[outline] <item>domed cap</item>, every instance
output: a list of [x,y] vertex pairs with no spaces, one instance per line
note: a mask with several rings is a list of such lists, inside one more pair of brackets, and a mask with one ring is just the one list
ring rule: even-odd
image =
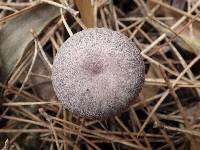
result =
[[93,119],[105,119],[124,111],[132,104],[137,97],[141,89],[144,82],[144,63],[139,50],[126,36],[121,33],[104,28],[92,28],[76,33],[65,41],[55,58],[53,65],[52,78],[53,86],[57,96],[64,106],[66,108],[70,111],[82,117]]

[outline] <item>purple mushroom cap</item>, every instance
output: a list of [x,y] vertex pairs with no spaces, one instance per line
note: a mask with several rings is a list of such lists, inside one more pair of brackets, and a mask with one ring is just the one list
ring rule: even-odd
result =
[[89,28],[91,29],[84,30],[73,35],[64,42],[55,58],[53,65],[52,78],[53,87],[58,98],[66,109],[82,117],[90,119],[105,119],[116,115],[121,112],[125,111],[135,100],[139,94],[144,82],[145,67],[140,51],[130,39],[121,33],[104,28]]

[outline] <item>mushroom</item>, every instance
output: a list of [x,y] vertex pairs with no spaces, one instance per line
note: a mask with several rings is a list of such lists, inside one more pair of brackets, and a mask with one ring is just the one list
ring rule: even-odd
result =
[[52,81],[55,92],[58,98],[64,106],[66,108],[73,113],[89,119],[106,119],[126,110],[134,102],[142,88],[144,81],[145,67],[140,51],[130,39],[121,33],[104,28],[89,28],[91,29],[84,30],[73,35],[64,42],[54,60],[52,74]]

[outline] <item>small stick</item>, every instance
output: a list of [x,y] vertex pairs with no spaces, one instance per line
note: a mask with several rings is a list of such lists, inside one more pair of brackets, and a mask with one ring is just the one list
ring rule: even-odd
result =
[[9,150],[9,141],[8,138],[5,142],[5,144],[3,148],[0,150]]
[[73,9],[67,4],[65,4],[66,6],[63,5],[49,0],[38,0],[40,1],[54,6],[65,9],[66,10],[71,14],[76,17],[79,13],[79,12]]

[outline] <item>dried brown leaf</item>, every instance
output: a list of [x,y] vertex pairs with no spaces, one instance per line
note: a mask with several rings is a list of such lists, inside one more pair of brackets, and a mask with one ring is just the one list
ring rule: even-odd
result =
[[[168,8],[170,3],[163,2],[161,7],[158,11],[158,12],[162,12],[162,14],[158,14],[165,17],[169,17],[173,18],[172,20],[164,22],[166,26],[164,26],[155,20],[151,20],[149,21],[155,28],[164,33],[165,33],[174,41],[180,46],[186,50],[191,51],[189,52],[194,52],[194,50],[198,50],[196,51],[200,52],[200,22],[198,21],[190,21],[192,20],[186,21],[178,26],[179,27],[174,30],[170,30],[170,26],[174,25],[183,15],[178,12],[181,9],[184,14],[183,8],[186,2],[185,0],[181,1],[177,0],[173,0],[172,2],[172,6],[174,7]],[[157,4],[153,2],[155,1],[154,0],[149,0],[149,5],[151,8]],[[195,19],[199,19],[199,17],[195,17]]]
[[197,26],[200,26],[200,24],[196,22],[195,25],[194,23],[191,31],[189,28],[190,27],[184,24],[180,25],[180,27],[175,30],[171,30],[169,27],[165,26],[162,25],[154,20],[151,20],[150,23],[157,29],[161,32],[165,33],[174,41],[180,46],[186,50],[187,50],[191,52],[200,52],[200,28]]
[[55,7],[49,5],[43,4],[32,7],[32,8],[25,11],[22,10],[23,12],[16,16],[11,20],[1,29],[0,34],[0,53],[2,64],[1,68],[0,69],[0,80],[1,82],[5,82],[18,61],[19,61],[27,47],[31,42],[33,39],[33,37],[30,31],[32,29],[33,29],[39,34],[49,22],[59,15],[59,10]]

